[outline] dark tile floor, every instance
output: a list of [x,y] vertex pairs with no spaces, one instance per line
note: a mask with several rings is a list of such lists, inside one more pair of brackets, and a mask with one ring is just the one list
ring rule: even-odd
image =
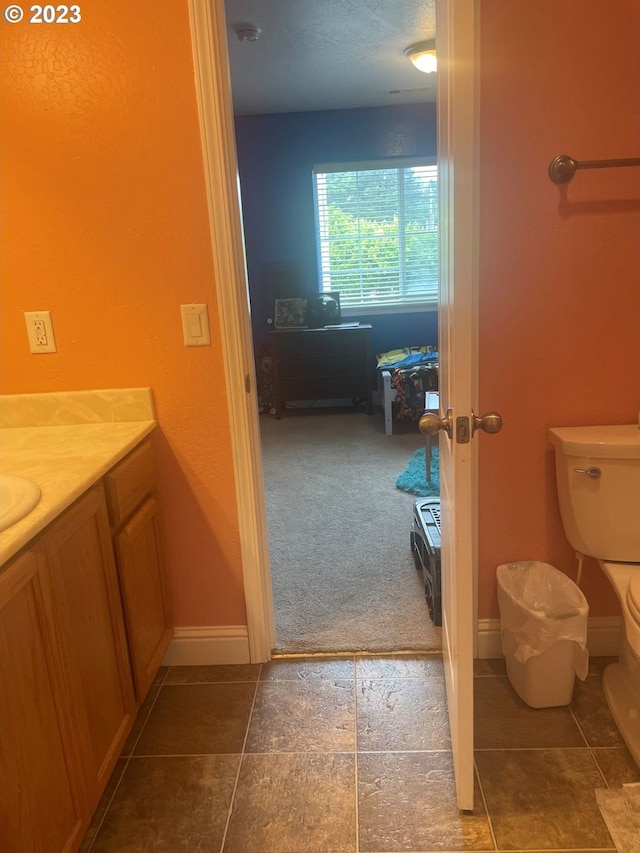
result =
[[594,789],[640,780],[640,775],[611,720],[600,686],[601,661],[593,661],[587,681],[577,682],[571,707],[530,710],[511,689],[501,661],[477,661],[475,683],[476,803],[474,813],[460,813],[456,807],[442,665],[440,658],[401,655],[386,657],[283,659],[261,666],[173,667],[161,671],[142,709],[84,842],[81,853],[337,853],[409,851],[531,850],[615,850],[595,801]]

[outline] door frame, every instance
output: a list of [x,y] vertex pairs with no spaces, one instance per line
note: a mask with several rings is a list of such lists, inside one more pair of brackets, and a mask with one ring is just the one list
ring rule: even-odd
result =
[[[227,391],[236,493],[250,663],[268,662],[275,644],[275,630],[267,532],[255,369],[241,211],[225,15],[224,0],[188,0],[195,76],[195,87],[200,126],[216,294],[219,315],[223,365]],[[478,253],[477,228],[478,179],[476,174],[468,204],[469,239],[472,247],[471,268],[477,272]],[[466,146],[467,161],[477,163],[479,97],[474,91],[475,122],[473,138],[460,140],[457,147]],[[477,0],[466,0],[453,18],[466,32],[468,25],[460,11],[469,10],[472,24],[479,25]],[[473,483],[473,540],[477,543],[477,485]],[[474,656],[477,644],[477,605],[473,607]],[[476,287],[471,310],[476,325],[478,315]],[[474,562],[474,603],[477,598],[477,553]],[[467,40],[477,57],[479,53],[479,36],[476,32],[475,44]],[[472,65],[475,56],[455,58]],[[458,0],[443,0],[452,11]],[[477,353],[470,353],[477,365]]]
[[199,117],[211,242],[228,409],[234,470],[250,662],[259,663],[270,660],[275,641],[272,592],[267,533],[255,370],[238,180],[238,174],[223,0],[188,0],[195,76],[196,97]]

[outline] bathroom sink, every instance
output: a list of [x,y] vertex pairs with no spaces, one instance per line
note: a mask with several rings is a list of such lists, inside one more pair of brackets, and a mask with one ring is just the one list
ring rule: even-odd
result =
[[31,480],[18,476],[0,473],[0,531],[4,530],[23,518],[36,506],[41,496],[40,488]]

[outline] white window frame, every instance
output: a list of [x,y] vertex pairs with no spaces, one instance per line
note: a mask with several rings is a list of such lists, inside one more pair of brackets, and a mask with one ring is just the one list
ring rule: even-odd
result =
[[[318,198],[318,177],[328,173],[365,171],[370,170],[385,170],[394,171],[412,167],[437,165],[437,157],[398,158],[383,160],[345,163],[318,164],[313,167],[313,183],[316,226],[316,242],[319,292],[326,292],[323,285],[324,274],[322,263],[323,242],[322,233],[322,213]],[[437,284],[434,297],[419,301],[413,300],[379,303],[360,303],[353,305],[342,305],[341,314],[345,317],[364,315],[379,315],[401,313],[413,313],[417,311],[438,311],[438,306]]]

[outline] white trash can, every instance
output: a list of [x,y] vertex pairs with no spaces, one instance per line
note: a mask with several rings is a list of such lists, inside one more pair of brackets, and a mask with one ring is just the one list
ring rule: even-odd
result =
[[582,592],[568,576],[549,564],[537,561],[520,561],[497,566],[497,586],[501,623],[502,650],[505,656],[507,674],[511,685],[524,702],[534,708],[540,708],[567,705],[571,702],[576,673],[583,681],[587,676],[589,655],[586,647],[588,604]]

